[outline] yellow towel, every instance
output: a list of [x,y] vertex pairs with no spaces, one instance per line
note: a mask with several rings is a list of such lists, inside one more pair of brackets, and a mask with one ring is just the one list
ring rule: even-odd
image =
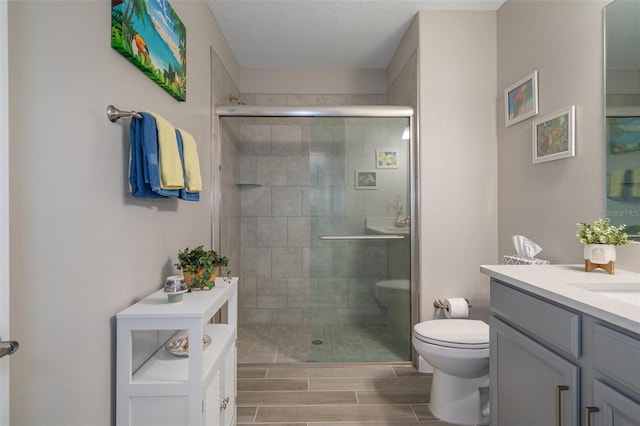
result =
[[181,133],[183,146],[184,168],[186,183],[186,190],[189,192],[202,192],[202,183],[196,142],[191,134],[179,128],[177,130]]
[[640,197],[640,169],[634,169],[632,172],[632,197],[636,198]]
[[626,171],[627,170],[621,169],[610,172],[610,178],[608,196],[610,199],[619,200],[623,198],[624,182]]
[[160,175],[160,185],[162,189],[179,189],[184,187],[184,179],[181,161],[176,138],[175,129],[169,122],[159,115],[152,112],[148,112],[155,118],[158,135],[158,160]]

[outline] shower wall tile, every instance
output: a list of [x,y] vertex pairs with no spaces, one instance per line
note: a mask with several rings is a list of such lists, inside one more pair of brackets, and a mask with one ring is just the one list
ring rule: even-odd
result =
[[288,157],[287,180],[288,185],[310,185],[310,176],[309,155],[301,155],[303,156],[292,157]]
[[297,94],[295,95],[287,95],[287,105],[318,105],[318,95],[309,95]]
[[327,277],[331,276],[333,267],[333,250],[329,247],[315,247],[310,250],[310,267],[309,265],[310,276],[317,277]]
[[257,308],[287,308],[287,279],[265,278],[260,278],[256,280],[257,294]]
[[272,262],[271,249],[269,248],[246,247],[242,249],[242,269],[243,277],[261,277],[266,278],[271,277],[271,266]]
[[257,176],[258,182],[264,185],[279,186],[287,185],[287,168],[288,164],[287,157],[273,156],[261,156],[257,158]]
[[330,278],[326,279],[318,279],[318,307],[324,308],[329,307],[348,307],[348,280],[341,278]]
[[332,250],[333,260],[333,272],[336,277],[355,277],[362,276],[365,272],[363,261],[363,253],[361,245],[359,243],[357,246],[337,247]]
[[337,186],[331,188],[331,215],[345,215],[347,203],[346,196],[346,189],[342,186]]
[[311,248],[309,247],[304,247],[302,251],[302,276],[305,277],[310,277],[311,252]]
[[265,94],[255,94],[255,105],[277,105],[282,106],[287,105],[287,95]]
[[309,278],[288,278],[288,308],[308,308],[311,306],[310,301],[310,290],[311,286]]
[[290,125],[276,125],[272,127],[272,138],[271,155],[298,156],[302,155],[302,131],[300,126]]
[[365,155],[363,148],[363,130],[362,126],[358,125],[350,125],[346,127],[345,140],[345,152],[347,156],[355,156],[359,157]]
[[[344,216],[319,216],[312,218],[312,235],[317,238],[323,235],[348,235],[348,219]],[[322,244],[331,247],[335,247],[348,244],[346,241],[326,241]]]
[[270,154],[271,148],[271,126],[267,125],[251,125],[247,124],[240,127],[240,154],[266,155]]
[[349,306],[358,307],[378,307],[378,300],[375,294],[375,280],[351,278],[349,281],[349,285],[348,289],[349,293]]
[[272,248],[272,276],[274,277],[293,278],[302,276],[302,252],[297,248]]
[[239,306],[245,309],[248,308],[256,308],[257,299],[256,282],[256,278],[243,278],[240,286],[239,287]]
[[331,156],[329,161],[327,165],[327,174],[329,178],[326,184],[333,185],[346,185],[346,169],[344,157],[339,157]]
[[371,277],[388,277],[388,265],[389,251],[386,245],[382,246],[366,247],[363,253],[363,264],[368,265],[368,267],[365,272],[366,276]]
[[302,189],[302,194],[303,198],[302,207],[303,216],[311,216],[311,205],[310,201],[311,187],[307,186],[303,186]]
[[311,186],[309,195],[310,199],[311,210],[310,212],[311,216],[327,216],[331,215],[332,210],[331,197],[331,192],[326,187],[318,186]]
[[257,220],[257,239],[256,243],[257,247],[285,247],[287,244],[287,217],[259,217]]
[[249,217],[245,216],[241,218],[240,232],[241,230],[240,238],[242,247],[257,247],[257,217]]
[[243,216],[267,216],[271,214],[271,187],[249,187],[245,188],[240,191],[241,207]]
[[254,155],[240,155],[239,158],[239,167],[240,183],[257,183],[257,157]]
[[243,309],[241,319],[241,325],[258,324],[272,324],[272,309]]
[[272,188],[272,215],[277,216],[302,216],[302,188],[299,186],[276,186]]
[[274,309],[272,315],[272,323],[277,324],[305,324],[305,316],[308,317],[305,313],[304,309],[289,309]]
[[292,247],[308,247],[310,244],[310,217],[289,217],[287,220],[287,246]]

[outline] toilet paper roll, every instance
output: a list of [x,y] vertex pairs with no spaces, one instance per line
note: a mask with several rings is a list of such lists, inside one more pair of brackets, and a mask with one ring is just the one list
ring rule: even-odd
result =
[[469,310],[467,301],[463,298],[448,298],[444,300],[445,310],[444,310],[446,318],[468,318],[468,310]]

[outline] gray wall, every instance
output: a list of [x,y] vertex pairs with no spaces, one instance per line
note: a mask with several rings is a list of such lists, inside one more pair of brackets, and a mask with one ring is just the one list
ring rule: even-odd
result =
[[[544,250],[538,256],[556,263],[582,263],[582,249],[575,236],[577,222],[591,221],[604,216],[603,47],[603,8],[609,1],[508,1],[498,12],[498,90],[496,94],[498,108],[499,254],[513,254],[514,250],[510,240],[511,235],[518,234],[524,235],[537,242]],[[572,105],[576,106],[576,157],[536,164],[532,164],[532,121]],[[539,72],[539,115],[508,127],[504,126],[504,89],[534,70]]]
[[[187,27],[187,101],[180,104],[110,46],[110,1],[9,1],[10,166],[11,336],[22,343],[20,352],[11,361],[11,425],[107,425],[112,423],[115,379],[115,313],[163,286],[165,276],[171,275],[179,248],[209,243],[211,232],[210,208],[211,138],[209,45],[225,53],[225,45],[205,2],[171,1],[174,8]],[[129,152],[128,121],[108,122],[105,111],[109,103],[124,109],[155,111],[196,137],[204,183],[203,199],[198,204],[174,200],[153,201],[134,199],[127,194],[127,171]],[[232,62],[227,62],[227,69],[234,69]]]
[[488,279],[479,272],[479,264],[497,263],[496,124],[495,96],[496,90],[496,12],[421,11],[418,16],[419,22],[418,51],[420,197],[420,281],[421,319],[426,320],[442,313],[434,311],[433,302],[435,298],[464,297],[471,299],[474,307],[471,312],[472,317],[486,318],[489,295]]

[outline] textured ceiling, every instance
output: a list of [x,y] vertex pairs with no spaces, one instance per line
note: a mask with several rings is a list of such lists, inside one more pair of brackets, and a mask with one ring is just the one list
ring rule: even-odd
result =
[[244,68],[356,68],[385,69],[418,10],[427,9],[438,10],[497,10],[505,0],[421,0],[415,1],[393,0],[208,0],[209,5],[228,43],[240,66]]

